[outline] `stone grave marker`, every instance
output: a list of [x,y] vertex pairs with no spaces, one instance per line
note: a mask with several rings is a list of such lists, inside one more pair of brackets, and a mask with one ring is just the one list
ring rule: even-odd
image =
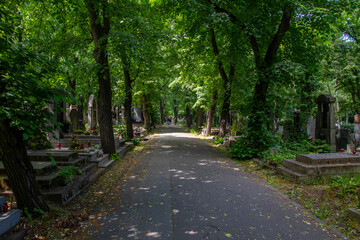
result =
[[332,147],[333,151],[336,151],[336,129],[335,125],[336,121],[335,117],[334,106],[336,99],[330,95],[320,95],[316,100],[317,105],[318,103],[318,108],[317,112],[316,121],[315,138],[317,139],[326,140],[327,144],[328,144]]
[[308,119],[307,128],[307,133],[310,138],[315,138],[316,121],[316,119],[310,118]]

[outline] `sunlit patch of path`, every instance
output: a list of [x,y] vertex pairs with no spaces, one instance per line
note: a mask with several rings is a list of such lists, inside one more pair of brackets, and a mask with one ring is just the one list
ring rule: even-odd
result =
[[242,239],[338,239],[339,235],[323,226],[315,219],[295,204],[292,203],[268,185],[244,172],[230,160],[225,158],[218,152],[190,134],[186,133],[181,129],[173,127],[163,127],[157,135],[150,153],[144,156],[143,161],[148,163],[146,173],[142,179],[137,176],[130,176],[120,189],[120,195],[121,203],[106,215],[98,219],[100,227],[96,231],[92,239]]

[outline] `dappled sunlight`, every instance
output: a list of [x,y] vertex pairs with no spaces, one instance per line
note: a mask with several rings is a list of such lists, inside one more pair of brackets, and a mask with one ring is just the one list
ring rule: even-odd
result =
[[188,176],[192,174],[197,174],[193,171],[189,171],[187,172],[180,170],[175,169],[171,169],[168,171],[174,174],[172,177],[176,177],[182,180],[196,180],[197,178],[193,176]]
[[192,135],[188,133],[182,132],[173,132],[171,133],[156,133],[155,136],[166,137],[185,138],[197,138],[197,137]]

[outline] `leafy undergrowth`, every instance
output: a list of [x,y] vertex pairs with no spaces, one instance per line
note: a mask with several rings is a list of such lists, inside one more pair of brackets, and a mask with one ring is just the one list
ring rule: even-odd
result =
[[253,161],[238,162],[243,166],[245,170],[250,172],[266,181],[281,192],[306,209],[325,223],[352,239],[360,239],[360,224],[356,221],[349,218],[347,212],[349,208],[355,208],[358,206],[357,189],[360,183],[360,175],[338,177],[334,177],[330,179],[323,179],[321,178],[301,184],[293,183],[276,174],[275,173],[275,169],[263,168]]
[[29,229],[29,232],[25,238],[26,239],[81,239],[89,234],[86,231],[86,224],[94,218],[91,214],[109,201],[118,201],[118,197],[114,196],[112,192],[119,182],[121,183],[127,176],[127,174],[132,167],[136,166],[138,159],[145,151],[150,140],[139,146],[134,146],[132,151],[128,152],[123,158],[117,158],[110,168],[93,184],[88,189],[65,206],[61,206],[53,204],[51,206],[51,211],[40,218],[30,221],[29,218],[23,218],[22,223],[15,231],[24,228]]

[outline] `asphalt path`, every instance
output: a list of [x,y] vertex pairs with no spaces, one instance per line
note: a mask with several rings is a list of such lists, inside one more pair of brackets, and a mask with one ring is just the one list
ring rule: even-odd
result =
[[343,238],[340,234],[322,224],[320,221],[266,183],[241,169],[238,165],[204,142],[181,129],[172,125],[159,128],[159,132],[152,141],[149,150],[140,160],[140,164],[133,170],[128,178],[116,188],[119,193],[119,201],[113,204],[105,214],[97,215],[98,224],[91,239],[174,239],[178,240],[199,239],[299,239],[311,240],[336,239]]

